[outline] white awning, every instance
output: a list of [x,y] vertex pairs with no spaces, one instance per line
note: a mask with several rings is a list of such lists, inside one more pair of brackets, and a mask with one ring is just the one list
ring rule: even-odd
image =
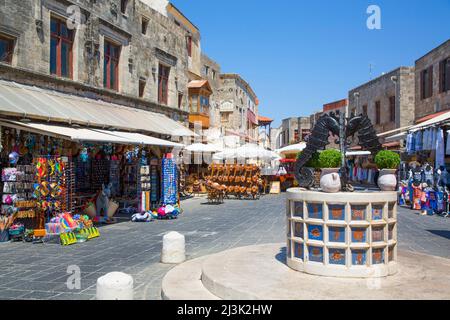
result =
[[110,131],[81,128],[75,128],[52,125],[33,123],[24,123],[6,120],[1,120],[0,125],[9,126],[17,129],[64,139],[79,142],[93,142],[108,143],[125,144],[148,145],[172,147],[177,147],[182,148],[184,145],[136,133],[132,133],[116,131]]
[[346,156],[366,156],[371,155],[371,152],[369,151],[347,151],[346,154]]
[[382,137],[389,136],[393,135],[394,133],[403,132],[404,132],[410,129],[413,126],[407,126],[399,128],[398,128],[388,131],[387,131],[377,134],[378,137]]
[[186,147],[182,144],[153,137],[137,133],[133,133],[117,131],[107,131],[94,129],[91,131],[94,131],[115,136],[121,137],[126,139],[129,141],[133,141],[132,144],[149,145],[157,146],[172,147],[182,148]]
[[218,147],[212,144],[195,143],[190,145],[185,148],[188,151],[195,152],[199,152],[212,153],[220,151]]
[[299,142],[301,143],[286,146],[277,150],[276,151],[276,152],[281,154],[288,153],[297,153],[303,151],[306,147],[306,143],[304,142]]
[[402,140],[406,139],[407,135],[407,134],[406,130],[405,132],[401,132],[399,133],[385,138],[385,142],[393,142]]
[[448,112],[444,113],[433,118],[416,125],[410,127],[408,131],[414,132],[429,127],[439,124],[450,123],[450,109]]
[[123,130],[146,131],[164,135],[177,136],[196,136],[193,132],[179,123],[162,114],[116,104],[99,100],[77,96],[32,86],[24,85],[9,81],[0,80],[0,110],[1,114],[19,117],[31,117],[38,120],[71,123],[75,123],[86,126],[94,126],[100,128],[114,128]]

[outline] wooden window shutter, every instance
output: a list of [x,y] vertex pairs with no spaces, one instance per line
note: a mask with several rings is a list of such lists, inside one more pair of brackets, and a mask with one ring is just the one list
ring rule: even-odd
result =
[[429,84],[429,90],[428,97],[434,96],[433,95],[433,68],[432,64],[429,68],[429,81],[428,86]]
[[420,73],[420,89],[419,87],[420,93],[420,97],[422,101],[424,98],[424,74],[425,70],[422,70]]
[[444,60],[439,63],[439,93],[441,93],[445,91],[445,66],[446,60]]

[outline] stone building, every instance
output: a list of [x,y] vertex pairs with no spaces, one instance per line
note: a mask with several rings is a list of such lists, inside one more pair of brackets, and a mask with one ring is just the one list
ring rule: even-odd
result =
[[[348,106],[348,99],[343,99],[329,103],[323,105],[323,113],[327,113],[328,114],[331,112],[342,114],[347,114]],[[357,110],[352,110],[355,111]]]
[[280,129],[280,148],[303,141],[304,141],[307,135],[309,135],[311,126],[310,125],[310,121],[309,117],[290,117],[292,118],[283,119]]
[[224,136],[232,135],[240,137],[246,141],[253,142],[257,142],[259,134],[258,125],[258,106],[259,102],[257,97],[250,85],[238,74],[220,74],[220,87],[219,91],[220,103],[219,107],[222,132]]
[[416,120],[429,115],[435,113],[450,109],[450,39],[445,42],[422,57],[416,60],[415,65],[415,106]]
[[374,126],[378,134],[381,134],[409,126],[414,123],[414,102],[415,98],[414,81],[414,67],[400,67],[396,69],[351,90],[348,95],[349,107],[349,113],[360,114],[367,114]]
[[56,90],[81,96],[161,113],[186,125],[189,117],[188,85],[190,81],[201,79],[201,51],[199,30],[176,8],[166,0],[80,0],[76,1],[64,0],[2,0],[0,12],[0,39],[1,47],[0,78],[4,80],[18,82]]
[[202,78],[208,80],[209,83],[212,90],[212,94],[210,97],[210,129],[220,129],[220,123],[221,125],[220,116],[220,112],[219,108],[220,102],[219,91],[221,84],[220,76],[221,68],[219,64],[206,55],[202,53],[201,59],[202,69],[201,74]]
[[[350,112],[348,109],[348,99],[343,99],[329,103],[323,105],[323,110],[322,114],[330,114],[332,111],[336,114],[344,115],[348,115]],[[335,137],[330,134],[329,140],[329,144],[325,147],[328,149],[339,149],[339,145],[335,143],[337,137]],[[355,115],[356,111],[357,110],[353,110],[352,111]]]
[[310,121],[310,126],[311,130],[313,129],[316,123],[320,117],[323,113],[323,111],[317,111],[310,115],[309,119]]

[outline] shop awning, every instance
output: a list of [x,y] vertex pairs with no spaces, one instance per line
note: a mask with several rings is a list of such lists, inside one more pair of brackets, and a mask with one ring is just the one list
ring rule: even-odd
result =
[[440,114],[439,115],[414,126],[410,127],[408,131],[415,131],[427,128],[433,126],[443,124],[450,123],[450,110],[447,111],[447,112]]
[[346,154],[346,156],[366,156],[371,155],[371,152],[369,151],[347,151]]
[[0,111],[3,115],[37,119],[45,121],[49,121],[69,123],[76,123],[85,126],[91,126],[101,128],[113,128],[121,130],[144,131],[165,135],[176,136],[195,136],[193,132],[179,123],[164,115],[144,110],[124,106],[99,100],[77,96],[32,86],[24,85],[9,81],[0,80]]
[[107,131],[94,129],[80,128],[75,128],[52,125],[35,123],[23,123],[15,121],[4,120],[0,120],[0,125],[9,126],[17,129],[50,136],[57,138],[80,142],[91,142],[110,143],[125,144],[148,145],[171,147],[177,147],[182,148],[184,145],[136,133],[132,133],[116,131]]
[[385,141],[388,142],[392,142],[396,141],[405,140],[407,137],[407,132],[405,131],[385,138]]
[[129,142],[133,144],[148,145],[170,147],[184,148],[185,146],[182,144],[153,137],[137,133],[133,133],[116,131],[107,131],[94,129],[91,131],[94,131],[124,138],[133,142]]

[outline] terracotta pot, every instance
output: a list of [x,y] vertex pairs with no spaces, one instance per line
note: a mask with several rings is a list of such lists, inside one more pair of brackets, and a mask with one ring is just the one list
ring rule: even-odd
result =
[[335,193],[341,191],[341,183],[339,173],[338,175],[339,168],[322,168],[322,171],[320,181],[320,186],[322,190],[323,191],[329,193]]
[[382,169],[379,174],[379,175],[377,183],[379,188],[383,191],[395,191],[397,186],[396,169]]

